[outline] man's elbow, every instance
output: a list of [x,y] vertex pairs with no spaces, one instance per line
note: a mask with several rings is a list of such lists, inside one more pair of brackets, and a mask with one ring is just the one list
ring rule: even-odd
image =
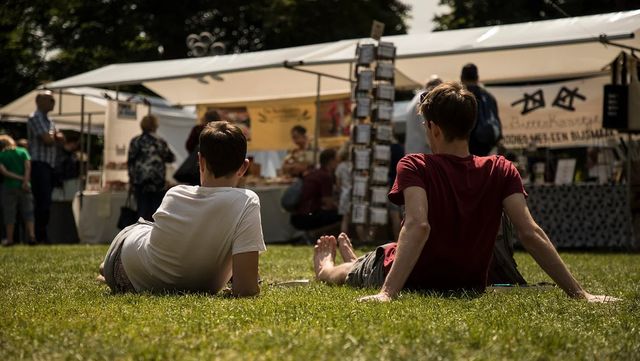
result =
[[547,240],[544,232],[541,227],[537,225],[533,225],[519,233],[519,237],[522,244],[526,249],[538,247],[547,244]]
[[421,236],[425,236],[429,234],[430,230],[430,224],[426,220],[424,221],[406,221],[405,226],[407,230],[412,232]]

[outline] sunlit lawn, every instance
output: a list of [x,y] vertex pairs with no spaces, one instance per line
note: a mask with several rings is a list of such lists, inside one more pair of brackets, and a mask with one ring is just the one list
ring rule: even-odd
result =
[[[96,269],[108,247],[76,245],[28,248],[24,246],[0,249],[0,360],[23,359],[215,359],[328,360],[351,359],[487,359],[598,359],[625,360],[640,359],[640,254],[564,253],[563,257],[588,290],[624,298],[618,304],[590,304],[569,299],[558,289],[518,289],[500,293],[490,292],[479,297],[448,298],[430,295],[406,294],[392,304],[359,304],[354,299],[373,291],[328,286],[313,282],[309,286],[275,287],[274,282],[303,278],[312,279],[311,248],[307,246],[271,246],[261,259],[262,293],[259,298],[238,300],[202,295],[110,295],[106,286],[95,283]],[[550,281],[525,253],[517,253],[522,274],[531,282]]]

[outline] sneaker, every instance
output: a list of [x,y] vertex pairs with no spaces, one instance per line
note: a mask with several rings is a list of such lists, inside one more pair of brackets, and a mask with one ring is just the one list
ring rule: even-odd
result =
[[5,247],[13,246],[14,244],[14,242],[11,242],[6,239],[3,239],[1,243],[2,246]]

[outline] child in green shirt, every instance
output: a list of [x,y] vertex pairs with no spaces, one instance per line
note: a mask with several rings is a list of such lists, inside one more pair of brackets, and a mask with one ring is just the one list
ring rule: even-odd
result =
[[25,148],[17,147],[13,139],[7,135],[0,135],[0,140],[3,144],[3,149],[0,153],[0,172],[4,177],[4,181],[2,185],[2,204],[5,228],[6,230],[6,240],[1,244],[6,247],[14,244],[14,233],[17,211],[20,210],[22,217],[25,222],[30,244],[35,244],[34,218],[33,215],[33,200],[30,183],[31,166],[29,153]]

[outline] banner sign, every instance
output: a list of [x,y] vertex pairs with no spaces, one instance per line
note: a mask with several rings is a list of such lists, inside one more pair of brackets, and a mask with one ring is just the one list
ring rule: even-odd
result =
[[251,122],[251,131],[252,135],[250,145],[250,150],[275,150],[293,148],[290,132],[291,128],[297,125],[300,125],[306,128],[308,137],[312,138],[315,133],[315,128],[316,108],[314,102],[289,102],[287,103],[265,103],[249,106],[247,107]]
[[574,146],[586,146],[605,143],[607,139],[615,137],[618,132],[602,128],[603,94],[604,85],[610,82],[608,76],[538,85],[526,86],[488,86],[487,90],[498,100],[499,114],[503,129],[503,144],[508,148],[523,148],[533,144],[539,147]]

